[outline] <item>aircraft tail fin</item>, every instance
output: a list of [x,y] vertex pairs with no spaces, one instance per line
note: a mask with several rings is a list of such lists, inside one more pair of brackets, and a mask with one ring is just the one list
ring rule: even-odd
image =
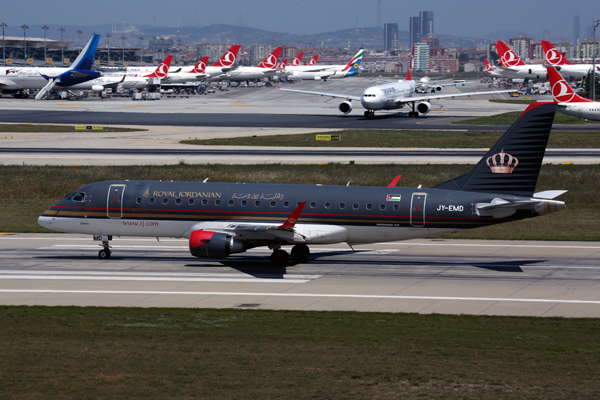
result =
[[94,63],[95,54],[99,43],[100,34],[94,34],[80,53],[71,66],[72,69],[87,70],[91,70]]
[[168,76],[169,68],[171,64],[172,59],[172,55],[168,55],[163,61],[156,69],[155,71],[150,74],[144,76],[144,77],[155,78],[165,78]]
[[290,64],[290,66],[299,66],[303,57],[304,53],[305,52],[299,52],[295,58],[294,58]]
[[190,73],[194,73],[203,74],[205,73],[208,60],[209,56],[205,56],[198,62],[190,72]]
[[258,66],[258,68],[276,69],[278,59],[280,54],[282,50],[282,46],[279,46],[268,55]]
[[317,54],[315,54],[307,63],[306,65],[309,66],[315,66],[317,63],[317,59],[318,61],[319,55]]
[[570,62],[563,56],[563,54],[559,52],[551,42],[547,41],[541,41],[547,63],[551,65],[574,65]]
[[359,73],[359,69],[360,63],[364,54],[364,49],[360,49],[356,54],[349,62],[346,66],[342,71],[342,77],[347,77],[356,75]]
[[499,54],[502,67],[511,67],[523,65],[526,65],[503,41],[499,41],[495,44]]
[[483,157],[469,173],[432,187],[436,189],[456,190],[470,192],[477,192],[507,194],[521,196],[532,196],[534,193],[557,106],[554,102],[537,102],[530,105]]
[[405,80],[408,81],[412,80],[412,76],[414,64],[414,55],[415,47],[413,44],[411,57],[410,59],[408,71]]
[[485,60],[484,58],[485,67],[486,71],[490,73],[494,71],[492,67],[486,58]]
[[547,69],[548,77],[550,84],[554,101],[558,103],[569,103],[592,102],[592,100],[584,98],[576,94],[572,88],[556,70],[555,67],[548,66]]
[[218,61],[211,65],[211,66],[216,67],[221,67],[228,68],[232,67],[235,61],[241,45],[233,45]]

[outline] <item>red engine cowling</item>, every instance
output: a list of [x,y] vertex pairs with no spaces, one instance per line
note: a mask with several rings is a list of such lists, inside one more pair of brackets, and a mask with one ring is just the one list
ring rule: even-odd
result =
[[223,233],[201,230],[196,230],[190,235],[189,244],[190,251],[193,256],[204,258],[221,258],[226,257],[233,253],[237,253],[245,251],[244,242],[229,235]]

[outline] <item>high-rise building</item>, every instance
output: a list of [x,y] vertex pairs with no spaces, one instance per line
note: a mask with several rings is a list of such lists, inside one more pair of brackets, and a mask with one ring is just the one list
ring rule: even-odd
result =
[[398,48],[398,23],[384,23],[384,50],[392,50]]
[[410,47],[411,46],[420,42],[421,32],[421,21],[420,17],[410,17],[409,34]]
[[434,18],[433,11],[421,11],[419,16],[420,18],[421,32],[421,36],[431,37],[434,33]]
[[514,38],[509,39],[509,46],[515,53],[519,58],[528,60],[532,58],[532,49],[533,39],[525,36],[521,35]]
[[426,72],[429,66],[429,57],[430,53],[429,49],[429,45],[425,43],[415,43],[414,64],[414,71],[421,72]]

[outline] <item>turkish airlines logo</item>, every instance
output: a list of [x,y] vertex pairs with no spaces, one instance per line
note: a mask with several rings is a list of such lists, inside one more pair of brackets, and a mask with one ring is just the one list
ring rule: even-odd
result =
[[310,60],[308,64],[310,66],[314,66],[316,63],[315,59],[314,58]]
[[206,64],[202,61],[198,63],[198,65],[197,69],[202,72],[204,72],[206,68]]
[[290,65],[293,66],[297,66],[301,63],[300,62],[298,58],[294,58],[294,59]]
[[551,49],[546,52],[546,56],[547,60],[550,64],[554,65],[558,64],[561,60],[561,56],[559,52],[555,49]]
[[157,69],[156,74],[158,77],[163,78],[167,76],[168,74],[168,68],[169,68],[166,64],[162,63]]
[[224,55],[221,59],[221,65],[226,66],[224,67],[229,67],[233,65],[236,57],[234,55],[231,51],[226,52]]
[[567,84],[566,82],[562,81],[557,81],[552,87],[552,93],[555,100],[559,102],[568,103],[574,98],[575,94]]
[[518,65],[519,61],[515,54],[510,50],[507,50],[502,57],[502,63],[508,66],[514,66]]
[[263,63],[265,67],[269,68],[273,68],[276,66],[277,62],[277,58],[272,54],[270,55],[269,55]]

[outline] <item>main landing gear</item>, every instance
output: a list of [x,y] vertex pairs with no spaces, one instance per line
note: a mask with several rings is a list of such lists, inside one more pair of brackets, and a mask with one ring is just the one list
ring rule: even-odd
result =
[[[273,251],[270,257],[270,261],[273,266],[284,266],[288,265],[289,261],[289,256],[287,252],[278,246],[277,247],[273,246],[274,247],[270,247]],[[310,253],[310,248],[305,244],[297,244],[292,248],[291,255],[294,262],[306,262]]]
[[374,119],[374,117],[375,115],[373,110],[368,110],[364,112],[364,117],[368,119]]
[[408,117],[412,117],[417,118],[419,115],[419,113],[415,111],[411,111],[408,113]]

